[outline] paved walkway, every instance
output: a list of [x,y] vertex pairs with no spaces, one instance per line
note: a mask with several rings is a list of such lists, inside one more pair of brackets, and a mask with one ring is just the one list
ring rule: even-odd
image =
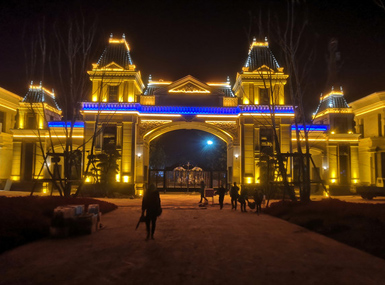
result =
[[104,229],[90,235],[63,239],[46,239],[26,245],[0,255],[0,284],[385,284],[385,261],[368,254],[279,219],[266,215],[259,215],[249,212],[231,211],[227,195],[225,199],[225,208],[220,211],[218,205],[209,206],[205,209],[198,207],[199,195],[173,195],[161,195],[164,212],[158,221],[155,240],[145,241],[145,228],[142,223],[136,232],[135,226],[140,214],[140,200],[124,199],[120,200],[108,199],[120,208],[102,217]]

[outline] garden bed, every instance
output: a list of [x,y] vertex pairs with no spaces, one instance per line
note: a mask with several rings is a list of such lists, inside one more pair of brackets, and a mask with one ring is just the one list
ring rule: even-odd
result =
[[265,209],[265,213],[288,221],[331,238],[379,257],[385,259],[385,204],[376,204],[354,203],[345,202],[335,199],[325,199],[320,201],[313,201],[308,203],[283,201],[272,203],[270,207]]
[[35,196],[31,197],[8,197],[0,196],[0,253],[29,242],[45,237],[49,237],[49,230],[51,219],[53,215],[53,210],[57,207],[63,205],[86,205],[86,209],[89,204],[99,204],[100,210],[103,214],[107,213],[117,208],[114,204],[90,198],[56,197],[39,197]]

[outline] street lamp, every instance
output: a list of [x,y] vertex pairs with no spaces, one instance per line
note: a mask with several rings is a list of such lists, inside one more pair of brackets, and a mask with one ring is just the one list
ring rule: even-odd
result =
[[207,143],[208,145],[212,145],[213,143],[213,141],[212,140],[208,140]]

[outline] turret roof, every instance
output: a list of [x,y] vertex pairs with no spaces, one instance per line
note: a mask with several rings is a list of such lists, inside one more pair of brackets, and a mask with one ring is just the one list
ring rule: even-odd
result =
[[132,58],[131,58],[129,46],[125,39],[124,33],[121,39],[112,38],[112,33],[108,45],[103,52],[98,62],[97,63],[99,67],[103,67],[113,62],[117,64],[123,68],[128,69],[129,65],[133,65]]
[[54,108],[58,110],[61,110],[55,99],[55,96],[53,91],[51,92],[46,89],[43,87],[41,82],[40,81],[40,85],[33,85],[32,81],[31,84],[27,93],[24,97],[22,101],[22,102],[31,103],[45,103]]
[[317,114],[331,108],[337,109],[346,108],[350,108],[345,99],[343,92],[341,87],[341,91],[337,91],[332,88],[331,92],[323,96],[321,94],[320,102],[318,106],[315,114]]
[[265,42],[257,42],[255,38],[254,38],[249,50],[248,57],[245,63],[244,67],[248,67],[249,71],[253,71],[262,66],[265,65],[274,70],[275,70],[280,67],[277,61],[269,47],[268,43],[267,38],[265,38]]

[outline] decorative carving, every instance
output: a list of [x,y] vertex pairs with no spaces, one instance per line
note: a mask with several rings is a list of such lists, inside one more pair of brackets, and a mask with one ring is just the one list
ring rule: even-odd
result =
[[170,120],[143,120],[139,123],[138,128],[139,132],[139,136],[142,137],[150,131],[154,129],[158,128],[158,127],[171,122]]
[[208,123],[217,127],[217,128],[222,130],[230,134],[234,139],[234,140],[237,139],[239,134],[238,129],[236,122],[226,121],[206,121],[206,123]]
[[183,85],[178,86],[168,91],[171,93],[210,93],[210,91],[203,88],[199,87],[196,85],[189,82]]

